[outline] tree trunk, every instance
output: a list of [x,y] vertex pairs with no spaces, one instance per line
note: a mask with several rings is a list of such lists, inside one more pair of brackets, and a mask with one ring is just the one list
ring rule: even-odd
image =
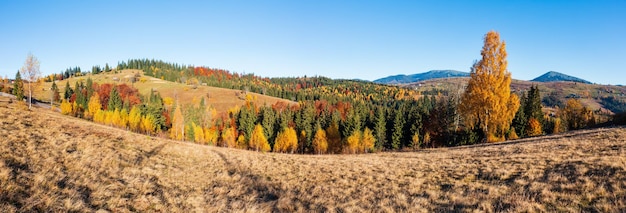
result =
[[31,83],[29,80],[29,109],[31,109],[32,105],[32,92]]

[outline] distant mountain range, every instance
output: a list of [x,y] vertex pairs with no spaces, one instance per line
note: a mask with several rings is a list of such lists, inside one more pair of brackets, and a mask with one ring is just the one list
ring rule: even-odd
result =
[[[469,77],[471,73],[453,70],[432,70],[427,72],[409,75],[398,75],[390,76],[383,78],[375,80],[372,82],[383,84],[402,84],[411,83],[433,79],[445,78],[460,77]],[[591,82],[575,77],[553,71],[550,71],[530,81],[537,82],[553,82],[557,81],[576,82],[588,84],[592,84]]]
[[453,70],[432,70],[427,72],[409,75],[396,75],[374,80],[375,83],[388,84],[397,84],[410,83],[427,80],[432,79],[442,78],[461,77],[469,77],[470,73]]
[[586,80],[571,76],[561,73],[553,71],[550,71],[530,81],[537,82],[546,82],[563,81],[576,82],[588,84],[592,84],[591,82],[587,81]]

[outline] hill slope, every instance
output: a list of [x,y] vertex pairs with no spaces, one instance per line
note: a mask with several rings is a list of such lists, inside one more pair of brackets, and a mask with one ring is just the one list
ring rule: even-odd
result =
[[568,211],[573,212],[588,211],[617,212],[626,208],[626,128],[586,130],[557,136],[541,137],[508,143],[446,149],[435,149],[409,153],[387,153],[360,155],[296,155],[255,152],[197,145],[154,138],[100,125],[39,109],[29,112],[20,111],[12,104],[0,106],[0,136],[2,140],[0,150],[0,212],[61,211],[91,211],[104,210],[116,212],[134,211],[151,212],[289,211],[343,211],[426,211],[431,212],[454,211]]
[[427,80],[434,79],[442,78],[459,77],[468,77],[470,73],[453,70],[432,70],[427,72],[409,75],[399,75],[391,76],[375,80],[374,81],[375,83],[388,84],[399,84],[410,83]]
[[[163,98],[168,97],[172,98],[177,97],[181,104],[191,104],[195,102],[199,103],[200,99],[204,97],[206,102],[216,109],[217,113],[224,112],[235,106],[240,106],[245,104],[245,98],[241,90],[228,89],[206,86],[198,86],[194,89],[192,86],[174,82],[166,81],[148,76],[144,76],[142,70],[123,70],[118,73],[108,72],[92,75],[71,78],[57,82],[60,91],[63,92],[65,89],[66,82],[69,82],[70,87],[74,87],[75,81],[85,81],[90,77],[95,83],[102,84],[106,83],[117,84],[125,83],[130,85],[132,83],[123,80],[138,73],[144,81],[138,81],[132,84],[143,95],[148,94],[152,90],[158,91]],[[283,102],[289,104],[293,104],[294,102],[284,99],[253,93],[249,93],[257,98],[252,101],[259,106],[267,105],[271,105],[277,102]],[[41,100],[50,100],[51,94],[49,89],[46,91],[41,91],[33,96]],[[52,83],[44,83],[43,88],[50,88]]]
[[550,71],[530,81],[537,82],[554,82],[559,81],[576,82],[588,84],[592,84],[591,82],[587,81],[586,80],[571,76],[561,73],[553,71]]

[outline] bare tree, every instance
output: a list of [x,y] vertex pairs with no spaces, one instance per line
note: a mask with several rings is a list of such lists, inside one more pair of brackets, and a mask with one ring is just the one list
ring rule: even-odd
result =
[[32,101],[33,83],[37,83],[41,74],[40,69],[40,63],[38,59],[31,54],[33,53],[29,53],[23,66],[20,70],[20,72],[28,82],[28,86],[29,100],[28,98],[29,105],[29,109],[31,109],[32,105]]

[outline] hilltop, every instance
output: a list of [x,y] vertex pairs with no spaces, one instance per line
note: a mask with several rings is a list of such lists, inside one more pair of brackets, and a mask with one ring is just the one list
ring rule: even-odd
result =
[[530,81],[537,82],[555,82],[557,81],[574,82],[589,84],[593,84],[591,82],[587,81],[586,80],[571,76],[561,73],[553,71],[550,71]]
[[427,80],[434,79],[442,78],[463,77],[469,77],[469,73],[453,70],[432,70],[427,72],[409,75],[398,75],[390,76],[372,81],[376,83],[387,84],[400,84],[409,83]]
[[[471,73],[453,70],[432,70],[427,72],[409,75],[394,75],[372,81],[376,83],[387,84],[407,84],[437,79],[455,78],[462,77],[469,77]],[[591,82],[575,77],[571,76],[561,73],[553,71],[550,71],[530,81],[533,82],[557,82],[561,81],[566,82],[575,82],[588,84],[592,84]]]
[[22,111],[14,103],[0,106],[0,137],[5,138],[0,149],[0,212],[60,211],[167,212],[276,211],[298,212],[317,211],[341,212],[378,211],[425,211],[432,212],[455,211],[539,211],[546,212],[565,211],[574,212],[587,211],[616,212],[626,208],[626,164],[623,160],[626,153],[626,129],[620,128],[586,130],[503,143],[451,148],[428,149],[415,152],[395,152],[359,155],[296,155],[256,152],[192,144],[141,135],[44,110]]

